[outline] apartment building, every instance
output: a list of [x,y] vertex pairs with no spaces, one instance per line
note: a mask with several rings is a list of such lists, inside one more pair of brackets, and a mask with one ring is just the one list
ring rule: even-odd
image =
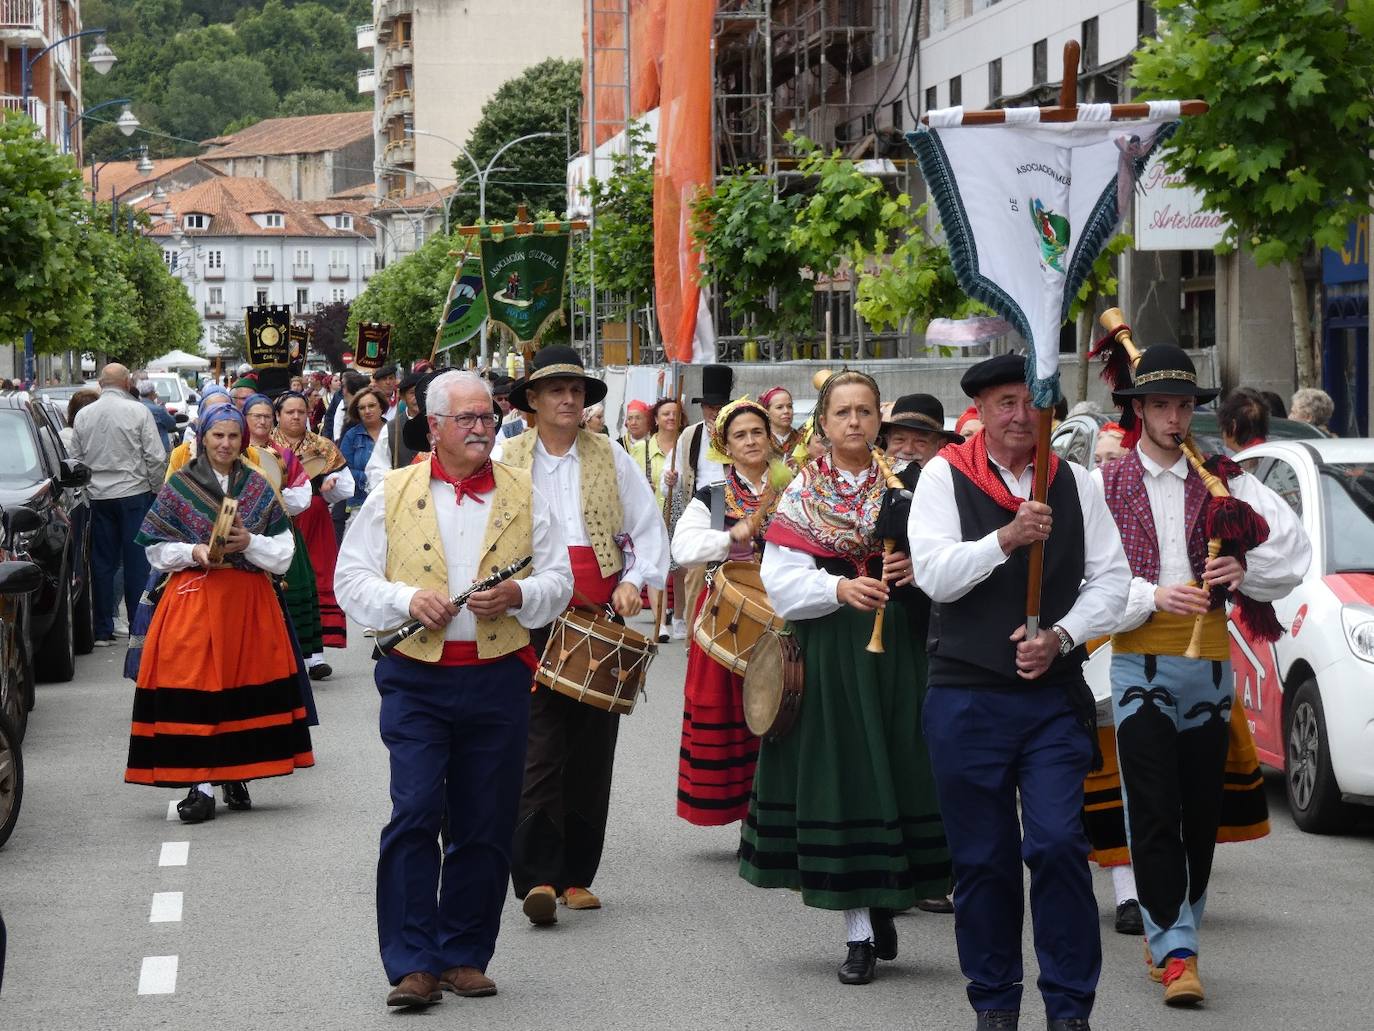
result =
[[148,234],[160,244],[168,269],[185,284],[203,321],[202,345],[212,345],[224,337],[241,337],[244,307],[258,304],[290,305],[294,313],[304,315],[327,303],[352,300],[365,289],[375,267],[375,230],[368,218],[373,206],[365,199],[290,200],[265,179],[219,175],[186,190],[169,195],[164,206],[150,208],[155,217]]
[[[82,39],[70,39],[39,59],[36,55],[53,43],[82,30],[80,0],[0,0],[0,113],[24,112],[36,123],[42,135],[64,153],[76,153],[79,163],[81,136],[78,120],[82,108],[81,93]],[[23,97],[23,75],[26,64],[33,64],[28,100]]]

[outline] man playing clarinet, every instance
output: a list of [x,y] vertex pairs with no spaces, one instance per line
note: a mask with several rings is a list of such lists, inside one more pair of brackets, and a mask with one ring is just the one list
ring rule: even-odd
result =
[[1163,984],[1166,1005],[1196,1005],[1205,997],[1198,971],[1198,935],[1222,810],[1230,719],[1245,719],[1236,707],[1224,593],[1232,591],[1240,621],[1256,606],[1281,598],[1300,582],[1311,560],[1311,546],[1293,510],[1277,495],[1227,459],[1218,468],[1238,511],[1232,522],[1247,522],[1251,547],[1209,557],[1205,512],[1210,504],[1208,487],[1179,444],[1187,439],[1195,405],[1214,399],[1218,391],[1199,387],[1192,361],[1180,347],[1163,343],[1147,349],[1136,368],[1134,384],[1113,394],[1141,426],[1139,444],[1123,458],[1095,473],[1122,538],[1132,577],[1123,616],[1113,638],[1112,697],[1128,839],[1145,927],[1152,979]]
[[[471,372],[446,372],[429,382],[424,407],[433,450],[427,460],[389,472],[352,521],[343,543],[334,579],[339,603],[353,620],[373,628],[393,627],[418,619],[425,627],[376,663],[381,735],[390,755],[392,815],[381,836],[377,883],[378,930],[383,964],[391,985],[388,1006],[425,1006],[440,1001],[443,989],[465,996],[493,995],[497,988],[485,972],[497,938],[521,788],[535,657],[529,629],[546,625],[568,604],[573,581],[561,529],[528,473],[489,460],[498,421],[488,383]],[[460,612],[450,599],[465,587],[528,556],[527,575],[473,595]],[[446,812],[449,842],[441,863],[438,832]]]
[[[1051,457],[1048,504],[1031,500],[1037,416],[1025,384],[1025,357],[1002,354],[970,368],[960,384],[976,406],[983,429],[963,445],[949,447],[926,464],[916,484],[908,527],[916,584],[933,599],[929,641],[929,689],[922,719],[954,867],[957,948],[980,1031],[1013,1031],[1018,1025],[1022,991],[1023,859],[1031,874],[1030,896],[1041,991],[1051,1031],[1087,1031],[1101,963],[1100,935],[1081,817],[1083,780],[1093,764],[1096,738],[1094,704],[1082,677],[1083,641],[1113,629],[1130,576],[1115,525],[1086,471]],[[1040,631],[1027,640],[1026,613],[1030,544],[1046,540]]]

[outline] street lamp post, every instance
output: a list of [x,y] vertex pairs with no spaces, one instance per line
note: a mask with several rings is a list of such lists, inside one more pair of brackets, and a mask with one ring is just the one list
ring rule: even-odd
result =
[[[479,220],[485,222],[486,218],[486,193],[488,178],[496,169],[496,162],[505,151],[520,143],[539,138],[555,138],[565,134],[552,132],[537,132],[524,135],[506,143],[494,153],[485,168],[480,167],[475,159],[465,148],[454,141],[437,133],[408,127],[404,132],[414,135],[427,135],[441,140],[455,147],[472,165],[479,187]],[[489,360],[488,336],[487,325],[484,320],[481,328],[480,347],[480,365],[485,368]]]
[[132,102],[131,98],[119,98],[100,103],[84,110],[79,115],[67,128],[65,141],[67,152],[71,150],[72,135],[74,127],[88,117],[105,108],[117,105],[124,105],[124,109],[117,120],[113,123],[125,137],[130,136],[142,125],[132,112],[129,106]]

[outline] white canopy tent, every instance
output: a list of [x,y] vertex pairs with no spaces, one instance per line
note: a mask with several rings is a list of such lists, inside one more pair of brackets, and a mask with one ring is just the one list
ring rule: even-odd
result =
[[179,350],[174,350],[149,363],[147,367],[148,371],[166,371],[183,369],[204,370],[209,368],[210,363],[207,359]]

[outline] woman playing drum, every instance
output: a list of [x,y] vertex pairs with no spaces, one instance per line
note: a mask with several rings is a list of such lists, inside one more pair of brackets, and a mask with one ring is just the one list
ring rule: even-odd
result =
[[[177,809],[185,823],[214,819],[213,783],[225,784],[230,808],[250,808],[245,781],[288,774],[314,763],[301,688],[300,667],[269,575],[281,575],[290,565],[294,547],[289,520],[269,482],[240,458],[247,437],[242,415],[232,406],[220,406],[200,419],[198,457],[163,486],[135,539],[146,548],[151,568],[169,575],[142,646],[133,711],[126,782],[191,788]],[[219,562],[212,561],[209,543],[225,498],[235,499],[238,507]]]
[[[910,558],[899,552],[883,556],[882,539],[897,534],[878,524],[887,484],[869,450],[881,426],[877,383],[863,373],[844,371],[828,379],[817,401],[818,430],[828,442],[828,453],[808,464],[787,489],[769,527],[761,572],[766,591],[778,615],[791,621],[805,666],[805,689],[796,725],[787,736],[762,742],[741,848],[740,875],[757,886],[799,889],[806,906],[844,911],[849,954],[838,972],[842,984],[864,984],[872,980],[876,958],[895,959],[898,945],[891,913],[947,891],[949,858],[920,726],[925,655],[889,586],[911,581]],[[881,653],[866,651],[876,612],[886,604],[897,611],[886,613]]]
[[[759,741],[746,727],[741,695],[742,679],[711,658],[694,639],[689,643],[678,781],[677,814],[688,822],[705,826],[725,825],[746,817]],[[756,562],[762,547],[762,536],[778,492],[769,485],[771,451],[766,409],[749,399],[737,400],[721,408],[715,426],[729,456],[724,483],[699,489],[680,517],[672,543],[673,558],[679,565],[716,564],[728,559]],[[694,603],[694,620],[708,596],[705,591]]]

